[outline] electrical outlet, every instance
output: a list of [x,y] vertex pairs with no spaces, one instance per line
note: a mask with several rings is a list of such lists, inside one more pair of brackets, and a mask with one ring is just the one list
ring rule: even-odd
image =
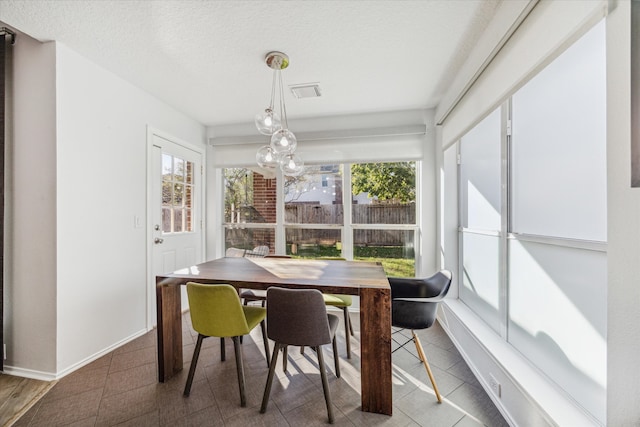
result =
[[491,374],[489,374],[489,385],[493,392],[497,397],[501,397],[501,385],[495,377]]

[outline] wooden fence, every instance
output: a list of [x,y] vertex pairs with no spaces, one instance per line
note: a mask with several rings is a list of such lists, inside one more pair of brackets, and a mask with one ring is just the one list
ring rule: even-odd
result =
[[[381,205],[353,205],[353,223],[358,224],[415,224],[415,205]],[[344,224],[343,205],[328,205],[297,204],[285,206],[285,222],[293,224]],[[356,230],[354,234],[354,245],[359,246],[365,245],[374,246],[403,246],[407,240],[405,235],[406,231],[388,230]],[[323,230],[289,229],[287,233],[287,242],[312,243],[329,246],[335,244],[340,238],[339,230]]]

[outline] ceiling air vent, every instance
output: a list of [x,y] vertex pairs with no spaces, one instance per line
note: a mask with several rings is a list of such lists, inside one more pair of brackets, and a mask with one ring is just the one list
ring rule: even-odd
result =
[[309,83],[305,84],[290,85],[289,87],[296,98],[300,99],[305,98],[320,97],[321,93],[319,83]]

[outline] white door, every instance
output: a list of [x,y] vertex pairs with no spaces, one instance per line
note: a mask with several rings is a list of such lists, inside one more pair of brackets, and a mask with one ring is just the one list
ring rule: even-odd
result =
[[[149,212],[149,234],[151,246],[148,323],[150,327],[156,324],[155,276],[197,264],[203,261],[203,249],[202,153],[195,148],[172,141],[166,136],[161,136],[156,132],[150,132],[150,166],[148,190]],[[183,289],[182,308],[188,308],[186,294]]]

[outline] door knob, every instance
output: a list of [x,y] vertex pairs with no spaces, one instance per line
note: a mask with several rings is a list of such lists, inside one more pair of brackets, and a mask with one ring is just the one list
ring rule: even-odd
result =
[[163,239],[159,238],[155,238],[154,241],[155,244],[161,244],[163,243]]

